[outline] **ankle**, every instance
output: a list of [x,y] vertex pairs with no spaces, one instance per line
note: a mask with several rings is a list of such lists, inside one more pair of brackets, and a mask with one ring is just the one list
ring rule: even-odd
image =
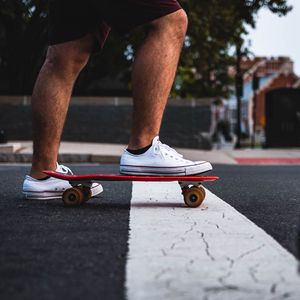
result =
[[152,145],[152,142],[155,136],[157,136],[157,134],[153,134],[155,135],[151,135],[143,137],[131,137],[127,148],[131,150],[139,150],[147,147]]
[[31,177],[35,179],[38,179],[39,180],[44,178],[48,176],[41,171],[34,171],[32,170],[29,175]]
[[148,146],[134,150],[130,148],[126,148],[128,149],[126,150],[132,154],[139,155],[144,153],[150,149],[152,145],[152,143],[148,145]]
[[51,163],[52,164],[47,164],[33,163],[31,169],[30,173],[29,174],[32,178],[36,179],[40,179],[46,177],[46,175],[42,172],[45,170],[50,170],[55,171],[56,169],[56,161],[55,164]]

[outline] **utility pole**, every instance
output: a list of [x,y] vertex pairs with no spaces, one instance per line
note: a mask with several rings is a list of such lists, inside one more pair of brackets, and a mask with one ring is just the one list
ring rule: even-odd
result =
[[243,95],[243,75],[241,71],[241,61],[242,55],[241,51],[242,43],[241,39],[239,39],[236,44],[236,68],[235,87],[236,91],[237,107],[237,127],[236,125],[237,141],[235,147],[236,149],[241,148],[241,98]]
[[252,104],[252,118],[253,124],[252,131],[251,144],[251,148],[254,149],[255,147],[255,140],[256,122],[256,105],[257,91],[259,88],[259,78],[256,73],[254,73],[252,79],[252,89],[253,93]]

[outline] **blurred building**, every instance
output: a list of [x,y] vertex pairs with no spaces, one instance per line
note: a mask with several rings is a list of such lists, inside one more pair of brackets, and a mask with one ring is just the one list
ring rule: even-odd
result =
[[[266,93],[274,89],[281,88],[296,88],[300,87],[300,78],[294,73],[293,66],[293,61],[288,57],[273,57],[269,58],[265,57],[257,57],[253,59],[243,58],[241,62],[241,67],[243,74],[243,83],[244,81],[243,89],[241,118],[242,122],[242,132],[244,136],[248,136],[252,135],[253,127],[253,122],[255,121],[256,134],[263,133],[265,126],[265,99]],[[236,123],[236,99],[234,95],[229,101],[229,103],[231,114],[231,118],[233,121],[233,127]]]

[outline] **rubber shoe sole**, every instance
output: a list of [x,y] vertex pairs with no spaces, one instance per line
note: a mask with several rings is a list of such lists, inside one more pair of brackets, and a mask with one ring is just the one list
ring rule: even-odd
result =
[[122,174],[133,175],[168,176],[187,176],[201,174],[206,172],[212,170],[212,165],[208,162],[202,162],[197,164],[185,166],[175,167],[164,167],[144,166],[122,165],[120,167],[120,173]]
[[[61,199],[63,194],[64,190],[62,191],[23,191],[23,193],[24,199],[29,200],[48,200]],[[94,197],[103,192],[103,188],[101,184],[97,183],[94,183],[92,189],[91,187],[92,197]]]

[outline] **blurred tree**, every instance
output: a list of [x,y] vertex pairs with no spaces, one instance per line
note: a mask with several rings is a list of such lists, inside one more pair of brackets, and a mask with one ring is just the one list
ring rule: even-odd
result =
[[[181,0],[183,6],[188,13],[189,19],[189,29],[187,35],[186,41],[176,79],[174,89],[175,94],[182,96],[227,96],[231,91],[233,80],[228,74],[228,68],[234,65],[235,58],[233,54],[234,46],[238,43],[243,43],[243,40],[247,33],[247,26],[255,27],[257,13],[261,8],[266,7],[278,15],[285,15],[292,8],[287,5],[287,0],[246,0],[242,1],[228,0]],[[249,50],[244,47],[244,54]]]
[[[232,65],[234,57],[232,51],[234,45],[247,34],[247,26],[255,26],[256,14],[262,7],[266,7],[278,15],[284,15],[292,8],[287,5],[287,0],[246,0],[242,1],[228,0],[179,0],[189,15],[189,28],[185,44],[173,90],[173,95],[193,97],[206,96],[225,96],[230,93],[231,79],[228,75],[228,67]],[[31,93],[36,76],[44,57],[47,38],[47,0],[0,0],[0,94],[18,94]],[[139,30],[128,37],[119,37],[112,35],[101,53],[94,56],[76,84],[75,92],[79,94],[98,94],[108,89],[116,93],[124,93],[130,85],[130,67],[138,44],[141,40],[141,32]],[[116,91],[116,86],[123,91]]]
[[30,93],[36,76],[43,57],[46,46],[47,18],[47,5],[48,1],[44,0],[0,0],[0,81],[3,86],[0,86],[2,93],[17,94]]

